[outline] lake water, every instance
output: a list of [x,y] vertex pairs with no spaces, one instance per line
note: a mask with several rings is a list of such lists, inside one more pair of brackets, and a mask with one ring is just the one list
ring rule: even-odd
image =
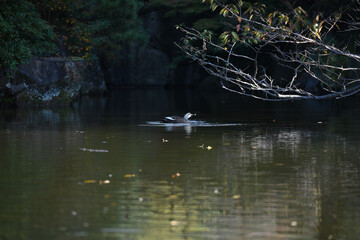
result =
[[[95,98],[84,98],[72,107],[0,109],[0,239],[56,239],[142,239],[158,240],[195,239],[360,239],[360,99],[354,98],[340,101],[271,103],[260,102],[225,92],[155,90],[126,90],[114,92],[105,97]],[[205,126],[153,126],[146,122],[159,121],[163,116],[193,112],[198,115],[192,120],[206,122]]]

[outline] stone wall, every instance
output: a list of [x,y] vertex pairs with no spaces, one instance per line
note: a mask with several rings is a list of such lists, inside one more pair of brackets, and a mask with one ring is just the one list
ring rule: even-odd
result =
[[98,65],[88,65],[86,61],[82,60],[78,61],[67,58],[42,58],[38,59],[34,59],[28,63],[20,65],[17,70],[14,77],[6,85],[9,95],[15,97],[17,105],[33,105],[56,104],[67,104],[78,98],[80,94],[89,94],[102,93],[106,92],[106,85],[101,71]]

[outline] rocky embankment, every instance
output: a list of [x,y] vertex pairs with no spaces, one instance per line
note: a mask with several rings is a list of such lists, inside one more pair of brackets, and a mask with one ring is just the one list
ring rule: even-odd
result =
[[28,63],[20,65],[17,69],[15,76],[2,87],[1,91],[4,101],[15,101],[15,105],[28,105],[67,104],[75,100],[82,94],[86,95],[93,94],[102,94],[106,92],[106,84],[101,70],[97,64],[89,65],[86,61],[69,58],[62,58],[46,58],[34,59]]
[[0,104],[10,102],[20,105],[41,105],[66,104],[75,100],[81,95],[102,94],[106,92],[108,88],[117,88],[130,87],[134,88],[159,87],[192,87],[196,86],[207,87],[217,87],[217,81],[213,81],[198,64],[190,62],[174,44],[182,37],[180,32],[174,27],[180,20],[174,17],[165,17],[162,9],[155,9],[143,13],[140,17],[149,40],[147,46],[141,46],[136,43],[132,43],[117,53],[118,59],[109,62],[105,61],[89,64],[85,60],[68,57],[44,58],[38,58],[19,66],[13,78],[0,86]]

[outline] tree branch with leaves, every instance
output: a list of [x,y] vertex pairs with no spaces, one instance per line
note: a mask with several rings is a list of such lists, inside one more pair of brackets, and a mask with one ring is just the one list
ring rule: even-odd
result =
[[[311,16],[301,7],[291,8],[287,12],[273,11],[269,12],[264,4],[239,1],[228,3],[230,1],[202,0],[209,4],[212,11],[218,11],[224,18],[224,30],[220,35],[207,30],[201,31],[181,25],[177,27],[186,34],[181,43],[177,44],[189,57],[200,64],[208,73],[219,78],[223,88],[232,92],[264,100],[273,101],[308,99],[318,99],[341,98],[360,92],[360,56],[356,49],[358,42],[359,27],[360,21],[356,14],[360,6],[359,1],[353,2],[353,6],[346,6],[329,16],[324,17],[319,14]],[[280,69],[292,74],[282,78],[273,73],[271,69],[275,62]]]

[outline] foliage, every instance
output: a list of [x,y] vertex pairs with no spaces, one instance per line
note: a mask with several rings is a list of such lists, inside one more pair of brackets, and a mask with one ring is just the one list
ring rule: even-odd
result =
[[150,8],[163,7],[167,8],[167,12],[165,13],[165,17],[172,17],[177,15],[188,16],[192,16],[207,13],[209,9],[198,1],[188,0],[168,1],[170,0],[151,0],[148,2],[150,2],[149,6]]
[[32,0],[41,13],[43,18],[53,25],[56,33],[62,39],[67,50],[71,55],[78,56],[88,59],[92,58],[92,50],[95,46],[97,53],[109,57],[115,57],[114,51],[121,48],[124,44],[136,40],[143,43],[146,43],[146,36],[142,30],[141,25],[137,17],[137,13],[142,5],[140,1],[136,0],[79,0],[75,1],[71,0]]
[[50,26],[41,18],[39,13],[37,12],[32,4],[25,0],[8,0],[0,4],[0,68],[3,74],[5,72],[11,72],[19,63],[23,63],[34,56],[46,56],[56,52],[56,46],[54,42],[54,33]]
[[204,30],[206,29],[211,30],[215,30],[220,29],[222,24],[217,15],[212,13],[208,11],[208,7],[199,1],[189,0],[179,0],[175,1],[163,0],[150,0],[149,4],[145,5],[147,9],[157,9],[161,8],[164,9],[164,18],[171,18],[178,24],[182,22],[186,22],[188,24],[192,24],[193,28]]

